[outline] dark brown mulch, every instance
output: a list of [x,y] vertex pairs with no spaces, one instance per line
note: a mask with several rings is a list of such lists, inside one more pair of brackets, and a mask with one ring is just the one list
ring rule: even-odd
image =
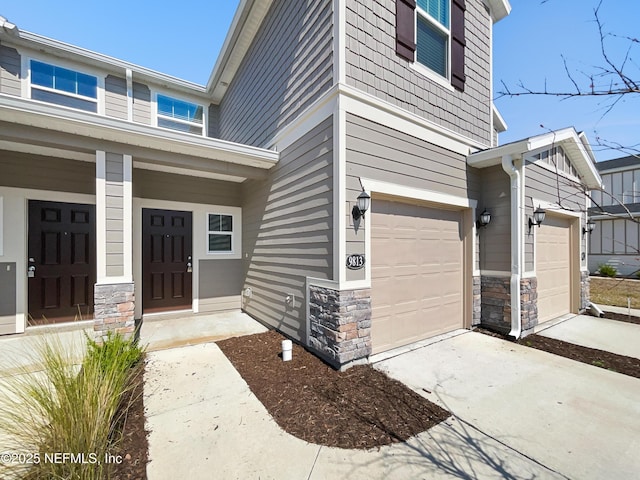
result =
[[631,316],[624,314],[609,312],[604,312],[604,318],[611,319],[624,322],[636,324],[640,324],[640,317]]
[[115,463],[111,478],[115,480],[147,480],[146,467],[148,460],[148,449],[147,432],[145,428],[145,417],[143,395],[144,373],[144,364],[140,364],[132,380],[133,388],[125,394],[119,414],[121,416],[116,429],[121,436],[121,441],[117,452],[111,452],[121,457],[122,463]]
[[[561,356],[577,361],[603,368],[634,377],[640,378],[640,359],[621,355],[601,350],[578,345],[563,341],[538,335],[533,334],[520,339],[516,343]],[[475,331],[482,333],[512,341],[510,338],[504,335],[487,330],[479,328]]]
[[265,333],[229,339],[217,343],[280,427],[292,435],[312,443],[343,448],[370,448],[403,441],[436,425],[449,417],[450,413],[429,401],[399,382],[367,365],[355,366],[344,372],[338,372],[300,346],[293,344],[293,360],[284,363],[280,358],[282,335],[272,331]]

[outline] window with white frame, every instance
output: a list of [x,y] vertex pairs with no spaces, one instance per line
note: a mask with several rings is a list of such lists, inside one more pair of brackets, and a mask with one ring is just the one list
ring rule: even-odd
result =
[[208,253],[217,253],[232,252],[234,242],[233,215],[228,214],[208,213],[207,238],[207,243]]
[[157,94],[157,126],[199,135],[203,135],[204,119],[204,107],[200,105],[160,94]]
[[448,79],[449,63],[450,23],[450,0],[417,0],[416,17],[416,61],[443,77]]
[[32,99],[97,113],[98,99],[98,77],[35,60],[30,60],[30,82]]

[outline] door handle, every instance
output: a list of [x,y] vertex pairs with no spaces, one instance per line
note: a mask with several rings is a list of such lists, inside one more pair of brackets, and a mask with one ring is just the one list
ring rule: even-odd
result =
[[187,265],[187,273],[192,273],[192,266],[191,262],[188,262]]
[[34,278],[35,276],[36,267],[32,265],[28,267],[28,271],[27,274],[28,278]]

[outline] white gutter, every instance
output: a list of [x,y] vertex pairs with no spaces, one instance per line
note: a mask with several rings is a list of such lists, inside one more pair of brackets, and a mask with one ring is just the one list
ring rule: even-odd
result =
[[522,273],[522,264],[521,260],[524,241],[523,236],[523,224],[524,226],[522,197],[521,193],[522,187],[521,183],[522,179],[522,165],[516,166],[511,155],[504,155],[502,158],[502,168],[509,175],[511,182],[511,275],[510,286],[511,320],[511,330],[509,335],[517,339],[521,337],[522,329],[520,297],[520,285]]

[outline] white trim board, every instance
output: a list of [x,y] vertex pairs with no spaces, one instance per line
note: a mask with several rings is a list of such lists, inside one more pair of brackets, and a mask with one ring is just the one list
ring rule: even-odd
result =
[[415,188],[383,181],[361,178],[362,185],[367,191],[425,201],[444,205],[465,208],[477,208],[477,200],[467,198],[433,191],[425,189]]

